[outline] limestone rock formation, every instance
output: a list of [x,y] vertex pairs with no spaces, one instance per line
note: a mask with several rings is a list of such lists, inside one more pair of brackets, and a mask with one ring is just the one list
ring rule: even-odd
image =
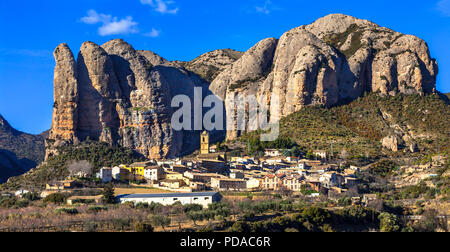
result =
[[165,59],[159,55],[151,51],[145,50],[138,50],[137,52],[146,58],[153,66],[164,65],[168,65],[170,62]]
[[388,136],[382,139],[382,146],[387,149],[392,150],[390,151],[397,152],[398,150],[398,140],[396,136]]
[[56,64],[54,72],[54,100],[52,124],[52,128],[50,132],[50,138],[53,139],[60,139],[59,138],[71,141],[75,141],[75,131],[77,127],[78,115],[78,90],[77,69],[75,59],[67,44],[61,44],[55,49],[54,54]]
[[[270,38],[262,40],[243,54],[229,49],[213,51],[202,55],[190,62],[169,61],[150,51],[138,51],[122,40],[113,40],[99,46],[91,42],[83,43],[76,62],[68,46],[63,44],[55,49],[55,102],[48,154],[55,150],[52,146],[83,141],[88,138],[132,148],[149,158],[174,157],[198,147],[198,132],[176,131],[171,128],[171,118],[174,112],[170,102],[174,96],[183,95],[194,98],[194,87],[201,87],[203,96],[213,93],[223,101],[227,119],[236,117],[236,111],[240,109],[249,118],[249,106],[237,108],[233,102],[239,96],[254,96],[262,108],[279,103],[278,107],[270,106],[270,114],[273,121],[312,105],[334,106],[352,101],[367,92],[377,92],[382,95],[407,94],[417,93],[421,94],[434,92],[438,69],[436,60],[431,57],[426,42],[414,36],[405,35],[377,25],[371,22],[340,14],[333,14],[319,19],[312,24],[295,28],[283,34],[280,39]],[[245,129],[237,129],[237,123],[228,128],[227,139],[234,139],[243,132],[253,130],[255,125],[246,125]],[[398,150],[399,140],[387,138],[384,145],[394,151]]]
[[[267,106],[274,97],[279,99],[279,108],[271,108],[271,113],[283,117],[300,110],[303,106],[314,105],[335,106],[355,99],[361,96],[366,92],[378,92],[383,95],[394,95],[398,93],[410,94],[415,93],[423,94],[435,92],[435,86],[438,69],[436,60],[431,57],[427,45],[423,40],[411,35],[405,35],[377,25],[371,22],[340,14],[333,14],[319,19],[312,24],[295,28],[282,35],[277,44],[273,57],[264,61],[248,62],[244,64],[239,60],[222,72],[211,84],[211,90],[225,101],[226,108],[228,96],[234,97],[236,91],[240,92],[254,86],[253,93]],[[227,138],[232,139],[237,135],[235,127]],[[261,64],[256,67],[246,67],[254,63]],[[260,69],[269,69],[263,76]],[[252,54],[253,48],[245,54]],[[264,96],[270,97],[263,101]],[[244,75],[250,78],[243,79]],[[267,68],[267,62],[271,62]]]
[[[212,83],[210,87],[211,91],[220,98],[224,100],[227,112],[227,117],[235,117],[239,109],[232,102],[238,94],[243,96],[252,95],[256,97],[256,93],[265,80],[267,73],[269,73],[273,57],[278,40],[274,38],[270,38],[261,41],[249,50],[238,60],[233,64],[226,68]],[[241,134],[236,131],[228,131],[226,135],[231,134],[228,138],[234,138]]]
[[[47,156],[55,152],[55,147],[65,143],[71,143],[88,139],[116,144],[136,150],[149,158],[161,158],[177,156],[182,150],[183,143],[192,140],[182,136],[182,132],[173,130],[170,124],[173,111],[171,107],[171,98],[179,93],[193,96],[194,86],[207,86],[207,84],[184,69],[164,65],[164,60],[158,58],[149,52],[138,52],[130,45],[122,40],[112,40],[100,46],[90,42],[83,43],[76,64],[70,51],[66,45],[59,45],[55,52],[57,63],[55,70],[55,93],[74,91],[70,92],[71,96],[63,95],[55,95],[55,107],[53,124],[48,143]],[[66,56],[60,56],[62,49]],[[151,61],[155,64],[163,63],[154,67]]]
[[241,52],[230,49],[221,49],[219,50],[215,50],[201,55],[193,60],[189,62],[178,62],[179,65],[184,67],[188,70],[193,72],[197,74],[207,81],[212,82],[222,71],[241,57],[243,53]]

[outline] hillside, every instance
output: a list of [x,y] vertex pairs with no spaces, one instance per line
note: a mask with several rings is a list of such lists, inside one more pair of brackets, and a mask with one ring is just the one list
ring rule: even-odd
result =
[[[418,158],[430,153],[436,153],[439,146],[442,154],[449,151],[450,131],[448,125],[450,121],[450,106],[437,95],[410,95],[382,96],[372,93],[345,105],[328,108],[321,106],[309,106],[282,119],[280,127],[280,137],[291,139],[306,151],[317,149],[322,149],[330,151],[332,140],[334,155],[339,155],[345,149],[349,158],[364,157],[378,158],[382,156],[414,156]],[[398,152],[394,152],[383,147],[381,140],[387,136],[395,136],[398,140]],[[252,132],[242,137],[241,141],[245,142],[249,139],[256,138],[259,132]],[[417,144],[417,152],[411,154],[410,145]]]
[[44,134],[36,135],[27,134],[14,129],[0,114],[0,183],[5,182],[9,177],[18,175],[23,173],[34,167],[44,160],[45,151],[44,142]]
[[20,176],[10,178],[7,183],[0,185],[0,190],[9,189],[7,190],[22,188],[35,189],[37,188],[42,189],[46,183],[59,179],[63,179],[69,175],[67,167],[71,162],[85,160],[89,161],[92,165],[95,173],[99,171],[102,167],[111,167],[120,164],[127,164],[144,160],[143,156],[129,149],[116,146],[112,147],[105,143],[87,141],[78,145],[65,146],[58,148],[59,155],[52,156],[35,168]]

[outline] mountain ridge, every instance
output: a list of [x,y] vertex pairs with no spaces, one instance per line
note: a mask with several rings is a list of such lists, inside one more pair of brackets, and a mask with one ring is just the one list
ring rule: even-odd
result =
[[4,117],[0,113],[0,183],[5,182],[10,177],[22,174],[26,172],[44,160],[45,149],[44,140],[47,133],[44,132],[38,135],[27,134],[12,127]]

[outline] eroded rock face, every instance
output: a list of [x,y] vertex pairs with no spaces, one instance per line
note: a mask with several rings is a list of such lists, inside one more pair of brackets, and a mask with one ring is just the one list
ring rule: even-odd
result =
[[202,77],[206,82],[212,82],[217,76],[219,74],[229,66],[235,62],[241,57],[243,53],[241,52],[229,49],[219,49],[221,50],[216,50],[203,54],[191,61],[182,63],[180,65],[186,68],[186,69],[195,73]]
[[77,69],[75,60],[73,55],[67,44],[61,44],[55,49],[54,54],[56,64],[54,72],[54,101],[52,123],[52,127],[50,133],[50,139],[62,139],[72,141],[76,140],[75,133],[77,128],[78,116],[78,105],[79,91],[77,76]]
[[[191,62],[169,61],[150,51],[138,51],[122,40],[112,40],[100,46],[90,42],[84,43],[76,62],[68,46],[62,43],[55,51],[55,102],[50,139],[56,140],[55,145],[67,142],[72,143],[89,138],[132,148],[150,158],[160,158],[176,156],[188,149],[195,149],[198,144],[197,133],[174,131],[171,126],[171,117],[175,111],[170,105],[173,97],[184,94],[193,99],[195,87],[203,87],[203,97],[212,93],[221,98],[228,118],[234,118],[238,109],[249,115],[248,107],[238,108],[233,103],[236,97],[254,96],[261,106],[267,106],[279,100],[279,107],[270,107],[271,120],[279,119],[310,105],[335,106],[355,99],[367,92],[377,92],[386,95],[434,92],[438,68],[435,60],[431,58],[426,42],[414,36],[401,34],[367,21],[340,14],[335,14],[324,17],[309,25],[296,28],[284,33],[280,39],[270,38],[262,40],[243,54],[229,49],[210,52],[202,55]],[[237,125],[231,125],[227,134],[227,139],[234,139],[246,131],[253,130],[254,124],[238,130]],[[386,147],[395,151],[395,140],[386,138]]]
[[388,136],[382,139],[382,146],[387,149],[392,150],[390,151],[397,152],[398,150],[398,140],[396,136]]
[[168,61],[159,55],[151,51],[145,50],[138,50],[137,52],[146,58],[153,66],[164,65],[168,65],[169,63],[169,61]]
[[81,141],[88,137],[94,140],[108,142],[112,142],[111,132],[119,127],[117,114],[115,110],[115,100],[121,98],[121,93],[118,81],[115,74],[111,57],[107,54],[103,48],[91,42],[85,42],[81,47],[77,62],[79,90],[77,136]]
[[[91,42],[85,42],[82,46],[76,63],[69,49],[65,44],[59,46],[54,53],[57,63],[55,71],[55,104],[54,119],[49,139],[53,140],[47,150],[47,154],[57,154],[53,148],[65,143],[71,143],[90,139],[109,143],[113,145],[117,144],[134,149],[149,158],[163,158],[176,156],[182,151],[183,142],[190,140],[184,138],[182,132],[173,130],[171,126],[171,117],[173,113],[171,106],[171,99],[174,95],[181,94],[192,95],[195,86],[207,86],[207,84],[183,69],[162,65],[154,66],[147,57],[152,54],[135,51],[131,46],[122,40],[113,40],[99,46]],[[153,63],[158,63],[157,59],[153,58]]]
[[[311,24],[293,29],[282,35],[278,42],[272,59],[242,63],[242,58],[226,69],[212,82],[211,90],[225,101],[225,106],[229,107],[227,103],[237,92],[242,93],[254,87],[252,93],[257,94],[259,101],[264,97],[271,97],[263,101],[268,105],[275,97],[279,98],[280,104],[279,108],[271,108],[271,115],[278,113],[279,117],[283,117],[300,110],[303,106],[314,105],[335,106],[355,99],[361,96],[366,92],[379,92],[384,95],[406,94],[417,93],[421,94],[435,92],[435,86],[438,69],[436,60],[431,58],[426,42],[414,36],[401,34],[379,26],[371,22],[340,14],[333,14],[322,18]],[[261,69],[266,67],[266,62],[272,62],[268,72],[261,76]],[[228,133],[228,138],[232,139],[239,135],[235,129]],[[246,54],[254,55],[251,48]]]

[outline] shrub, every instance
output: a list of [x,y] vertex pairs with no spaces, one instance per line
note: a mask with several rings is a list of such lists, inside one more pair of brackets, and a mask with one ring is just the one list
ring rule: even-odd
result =
[[330,220],[331,216],[330,212],[327,210],[321,208],[315,207],[306,207],[302,212],[302,217],[306,219],[308,221],[321,225],[328,222]]
[[386,177],[392,173],[398,166],[396,163],[390,160],[382,160],[371,167],[370,172],[375,175],[381,176],[382,177]]
[[0,197],[0,207],[4,208],[8,208],[13,205],[14,205],[16,199],[14,198],[9,197],[5,196],[1,196],[3,197]]
[[64,213],[74,215],[79,213],[77,209],[75,208],[59,208],[55,210],[55,213],[59,214]]
[[151,223],[156,226],[161,226],[164,231],[165,229],[165,227],[169,225],[170,225],[171,221],[172,220],[168,217],[166,216],[154,215],[150,217]]
[[28,206],[29,205],[29,201],[27,200],[17,200],[14,205],[15,208],[23,208]]
[[151,224],[141,222],[137,222],[134,226],[135,233],[136,232],[145,233],[149,232],[153,232],[154,230]]
[[352,206],[343,209],[337,212],[343,223],[360,224],[364,224],[366,225],[374,222],[377,223],[376,220],[378,220],[378,213],[374,210],[369,208],[365,208],[360,206]]
[[105,206],[92,206],[90,207],[89,207],[87,211],[90,212],[94,212],[94,213],[106,210],[109,209]]
[[22,198],[27,200],[29,201],[33,201],[40,200],[41,198],[38,193],[34,192],[29,192],[24,194],[23,193]]
[[91,199],[74,199],[73,201],[72,199],[72,204],[90,204],[95,203],[95,200]]
[[230,232],[247,232],[247,233],[252,231],[250,225],[246,222],[242,221],[238,221],[234,223],[230,229]]
[[184,206],[184,212],[187,213],[193,211],[199,211],[203,210],[203,206],[198,204],[188,204]]
[[400,229],[399,220],[397,216],[393,214],[385,212],[384,212],[379,215],[380,225],[380,231],[383,232],[396,232],[400,231]]
[[50,203],[61,204],[65,202],[67,198],[67,195],[63,193],[54,193],[45,197],[43,200],[44,203]]

